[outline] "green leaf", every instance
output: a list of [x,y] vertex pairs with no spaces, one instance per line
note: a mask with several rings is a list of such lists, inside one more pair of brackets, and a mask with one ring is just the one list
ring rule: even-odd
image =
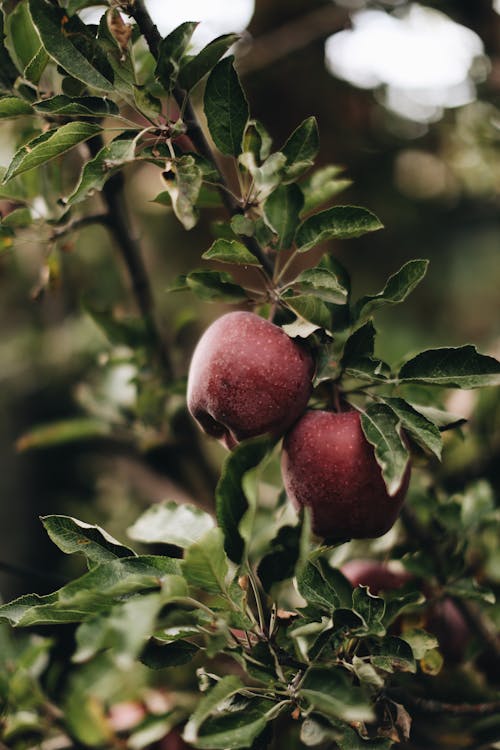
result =
[[172,501],[153,505],[144,512],[127,531],[128,536],[133,540],[148,544],[171,544],[184,548],[196,542],[209,530],[214,527],[214,521],[209,514],[193,505],[187,504],[179,504]]
[[301,534],[302,532],[301,525],[293,526],[281,526],[276,536],[271,542],[269,546],[269,550],[260,563],[258,569],[258,575],[265,590],[269,591],[271,587],[274,583],[286,580],[293,577],[295,571],[295,567],[299,558]]
[[[216,189],[202,183],[196,202],[196,208],[218,208],[223,206],[220,195]],[[151,201],[159,205],[172,207],[171,197],[167,191],[162,191]]]
[[183,736],[186,742],[194,744],[197,740],[198,730],[203,723],[211,714],[215,712],[220,705],[224,705],[227,702],[228,698],[245,687],[238,677],[232,675],[221,678],[217,683],[206,695],[201,698],[194,712],[191,716],[185,727]]
[[291,246],[299,221],[299,216],[305,199],[299,186],[295,184],[290,185],[280,185],[272,192],[266,200],[263,207],[267,225],[278,235],[279,240],[278,249],[286,249]]
[[32,114],[33,110],[30,104],[23,100],[15,96],[0,97],[0,119],[7,119]]
[[334,743],[340,750],[388,750],[394,745],[391,740],[376,738],[378,739],[366,739],[359,736],[358,733],[347,724],[330,718],[327,725],[326,719],[313,714],[313,716],[306,719],[302,724],[300,737],[303,743],[308,746],[314,746]]
[[464,599],[470,599],[480,601],[489,604],[494,604],[496,601],[496,596],[490,588],[479,585],[473,578],[464,578],[459,581],[446,585],[446,590],[450,595]]
[[216,240],[212,245],[201,257],[206,260],[213,260],[224,263],[228,263],[247,266],[255,266],[260,267],[261,265],[254,255],[248,250],[244,244],[236,240],[228,240],[220,238]]
[[309,117],[301,123],[291,135],[282,148],[281,151],[286,158],[286,174],[288,179],[294,180],[313,164],[319,149],[319,136],[317,124],[315,117]]
[[317,328],[323,328],[328,331],[331,327],[332,323],[330,311],[324,302],[316,296],[311,294],[305,295],[290,295],[286,292],[281,298],[282,302],[306,322],[313,325]]
[[415,628],[410,630],[404,630],[401,637],[405,641],[410,645],[415,659],[418,660],[422,659],[426,656],[427,652],[439,647],[438,639],[434,636],[424,630]]
[[233,232],[238,235],[243,236],[251,237],[255,235],[256,227],[256,222],[253,220],[241,214],[236,214],[231,218],[230,223],[230,227]]
[[412,408],[421,414],[433,423],[437,425],[441,432],[452,428],[459,427],[467,422],[467,419],[442,409],[431,406],[415,403],[411,403]]
[[4,176],[4,183],[19,174],[44,164],[56,158],[81,143],[102,132],[102,128],[95,124],[80,122],[71,122],[60,127],[52,129],[41,135],[36,137],[20,148],[15,154]]
[[381,381],[385,380],[391,376],[391,371],[389,366],[384,362],[374,357],[374,344],[376,332],[372,322],[368,321],[367,323],[355,331],[346,341],[344,348],[341,365],[347,374],[358,379],[373,381]]
[[382,224],[374,214],[366,209],[354,206],[336,206],[313,215],[304,221],[297,230],[296,241],[299,252],[306,252],[320,243],[330,239],[348,239],[358,237],[368,232],[375,231],[383,228]]
[[357,303],[355,309],[355,315],[359,321],[364,321],[378,309],[387,305],[392,305],[397,304],[405,300],[411,292],[420,282],[425,277],[429,261],[418,259],[409,261],[402,268],[389,278],[383,290],[379,294],[363,297]]
[[309,561],[297,571],[297,583],[298,591],[308,604],[321,610],[327,612],[332,613],[334,609],[340,606],[340,599],[335,590],[325,576],[322,568],[319,562],[313,562]]
[[384,597],[386,601],[386,605],[383,620],[383,622],[386,628],[395,621],[398,616],[406,609],[425,602],[425,597],[420,591],[411,591],[402,594],[397,591],[385,592]]
[[305,199],[304,205],[302,213],[306,214],[320,207],[352,184],[352,181],[348,179],[338,179],[338,175],[343,172],[343,168],[334,165],[330,165],[319,169],[314,172],[307,181],[301,184]]
[[204,76],[210,72],[220,59],[239,38],[239,35],[231,33],[220,36],[215,39],[203,48],[200,52],[187,62],[181,66],[178,78],[179,85],[184,89],[189,92]]
[[66,204],[70,206],[82,201],[97,190],[101,190],[108,179],[126,164],[132,162],[135,157],[135,141],[119,137],[101,149],[96,156],[84,165],[77,185],[74,190],[66,199]]
[[186,276],[181,277],[171,291],[177,291],[190,290],[203,300],[209,302],[223,301],[228,302],[241,302],[246,301],[248,297],[244,289],[235,283],[232,276],[226,272],[202,269],[193,271]]
[[416,673],[416,665],[412,650],[409,644],[402,639],[394,636],[387,636],[372,645],[372,654],[370,660],[375,667],[390,673],[397,671]]
[[312,708],[328,716],[342,719],[347,722],[370,721],[374,720],[374,712],[369,702],[361,689],[353,685],[345,671],[338,668],[332,668],[312,667],[307,671],[300,690],[300,694],[309,704]]
[[118,558],[133,557],[136,553],[120,543],[99,526],[90,525],[72,517],[61,515],[48,515],[40,518],[51,540],[66,554],[80,553],[85,555],[89,563],[98,564]]
[[437,426],[423,415],[417,411],[404,399],[384,397],[383,400],[393,411],[399,419],[404,429],[424,450],[429,451],[439,459],[441,458],[442,444],[441,434]]
[[[208,750],[227,750],[252,747],[266,728],[269,714],[276,710],[277,705],[269,699],[250,699],[246,698],[237,701],[237,709],[231,705],[223,712],[208,719],[201,727],[196,742],[196,746]],[[236,699],[233,699],[230,703],[236,703]]]
[[382,475],[389,495],[394,496],[400,488],[408,465],[409,457],[409,452],[399,432],[400,426],[399,419],[392,410],[384,404],[375,403],[369,405],[361,415],[361,425],[366,438],[370,444],[374,446],[376,459],[382,471]]
[[428,350],[418,354],[403,365],[399,373],[399,380],[403,382],[413,382],[454,388],[471,389],[480,387],[500,385],[500,362],[492,357],[479,354],[474,346],[466,345],[455,348],[441,348]]
[[207,82],[204,97],[204,109],[210,133],[215,144],[221,153],[232,156],[236,156],[240,154],[243,135],[249,114],[248,104],[237,74],[233,66],[234,58],[231,56],[220,61],[212,71]]
[[113,85],[111,81],[99,72],[79,50],[72,41],[73,36],[65,33],[65,25],[67,18],[63,12],[45,0],[29,0],[29,7],[32,19],[36,27],[42,43],[46,51],[54,61],[72,76],[92,88],[109,92],[113,92]]
[[41,44],[39,36],[34,26],[29,10],[27,0],[22,0],[15,8],[6,15],[6,27],[11,55],[23,77],[37,85],[49,59]]
[[167,557],[151,556],[139,556],[130,558],[123,558],[100,564],[81,577],[76,579],[52,594],[41,596],[34,594],[26,595],[0,607],[0,618],[7,619],[13,626],[27,626],[36,624],[70,622],[80,622],[89,615],[108,611],[115,601],[126,595],[149,590],[161,588],[163,579],[171,575],[180,575],[180,563]]
[[33,218],[31,210],[26,207],[21,207],[15,209],[2,218],[0,225],[2,229],[9,228],[21,228],[29,226],[33,223]]
[[161,40],[159,47],[158,59],[155,71],[155,74],[162,84],[167,92],[171,91],[175,85],[179,72],[182,59],[186,51],[198,23],[188,21],[183,23],[171,32],[168,36]]
[[302,292],[312,294],[323,301],[335,304],[345,304],[348,296],[348,291],[341,283],[337,276],[329,270],[319,266],[304,270],[293,283],[297,284]]
[[134,85],[133,90],[133,96],[137,110],[147,117],[154,120],[162,113],[162,103],[160,99],[152,95],[146,86]]
[[385,611],[385,601],[380,597],[372,595],[366,586],[356,586],[352,593],[352,601],[354,610],[363,618],[367,625],[367,633],[371,635],[380,636],[385,635],[385,628],[382,621]]
[[47,114],[64,116],[101,117],[111,116],[119,114],[119,110],[115,102],[110,99],[90,96],[71,97],[61,94],[49,98],[40,100],[33,103],[33,107],[40,113]]
[[[131,668],[135,659],[144,648],[147,638],[154,632],[157,615],[165,604],[160,594],[155,593],[134,597],[113,606],[110,611],[105,614],[100,614],[82,623],[77,629],[75,635],[77,648],[72,660],[78,664],[92,659],[99,651],[106,649],[110,651],[113,659],[119,668]],[[171,578],[179,578],[179,582],[186,588],[185,583],[181,577],[171,576]]]
[[172,206],[175,214],[186,230],[192,229],[198,221],[198,214],[196,205],[202,184],[202,173],[193,156],[185,155],[170,163],[170,169],[162,173],[163,180],[170,197]]
[[173,643],[165,644],[153,638],[143,651],[140,658],[141,662],[151,669],[157,670],[170,667],[179,666],[190,662],[199,651],[199,647],[189,641],[179,640]]
[[266,456],[273,446],[273,441],[266,437],[260,437],[240,443],[227,457],[222,468],[221,476],[216,489],[216,515],[225,538],[224,545],[227,554],[232,561],[237,563],[241,561],[244,551],[244,541],[240,533],[239,526],[241,521],[249,506],[242,485],[243,479],[246,473],[257,466]]
[[3,184],[6,171],[6,167],[0,167],[0,198],[22,203],[26,202],[28,196],[25,183],[23,178],[12,179],[7,186]]
[[194,543],[186,549],[182,567],[183,573],[187,581],[194,586],[210,593],[227,593],[226,579],[228,574],[228,563],[223,544],[223,535],[220,528],[212,528]]
[[108,423],[95,418],[81,417],[54,422],[33,427],[16,441],[16,449],[21,452],[26,450],[43,448],[51,446],[105,437],[110,436],[110,427]]
[[18,77],[18,72],[5,45],[4,28],[4,14],[0,12],[0,91],[2,91],[10,94]]
[[[245,152],[239,156],[239,161],[249,172],[253,178],[254,186],[258,200],[261,204],[283,180],[283,172],[286,161],[286,157],[280,152],[273,153],[265,160],[261,166],[258,166],[254,155],[249,152]],[[269,228],[265,223],[265,226],[271,238],[272,238]]]
[[394,745],[393,741],[389,739],[378,738],[374,739],[366,739],[361,737],[354,729],[349,726],[344,725],[342,739],[338,740],[337,741],[340,750],[390,750]]
[[272,140],[269,134],[260,121],[252,119],[248,121],[244,134],[243,141],[243,153],[247,152],[253,156],[255,164],[260,164],[268,158],[270,154],[272,145]]
[[250,747],[266,727],[267,722],[279,714],[283,706],[274,704],[271,700],[245,697],[238,694],[245,689],[238,677],[229,676],[221,679],[200,702],[185,727],[183,737],[186,742],[197,747],[213,750],[227,750]]
[[343,365],[347,367],[349,362],[353,362],[363,357],[372,357],[374,353],[376,330],[371,320],[370,320],[351,334],[345,343],[343,357]]

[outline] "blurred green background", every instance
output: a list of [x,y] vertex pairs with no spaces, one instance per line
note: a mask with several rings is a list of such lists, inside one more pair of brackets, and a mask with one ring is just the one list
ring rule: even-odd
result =
[[[318,118],[321,140],[320,164],[341,164],[352,183],[338,201],[369,207],[384,221],[385,231],[330,247],[353,275],[355,296],[381,289],[388,275],[410,258],[425,257],[432,260],[427,278],[404,306],[376,316],[381,335],[379,354],[393,363],[414,349],[473,342],[482,352],[500,355],[500,261],[499,184],[500,4],[485,0],[430,3],[290,0],[232,2],[231,14],[222,3],[198,4],[209,35],[228,31],[227,23],[251,21],[235,54],[254,116],[262,120],[279,146],[299,122],[313,113]],[[158,405],[155,392],[141,389],[143,423],[134,425],[136,442],[117,435],[19,452],[16,441],[34,426],[106,408],[128,415],[136,395],[126,351],[111,351],[105,337],[83,309],[82,301],[123,315],[136,312],[126,271],[105,228],[88,227],[48,257],[48,231],[40,224],[23,232],[14,246],[0,253],[0,591],[4,600],[32,589],[42,593],[53,588],[61,572],[61,559],[44,534],[37,516],[61,512],[103,525],[123,540],[125,527],[151,502],[194,495],[204,504],[211,502],[207,485],[167,433],[162,443],[155,432]],[[196,228],[187,234],[168,210],[150,202],[163,189],[157,168],[136,165],[126,171],[128,205],[153,283],[162,329],[172,349],[178,375],[186,374],[190,355],[200,332],[223,308],[198,302],[187,294],[169,294],[166,290],[176,276],[199,265],[202,252],[211,244],[212,222],[224,216],[207,210]],[[484,472],[498,486],[499,411],[497,395],[486,392],[475,416],[478,438],[450,447],[450,471],[469,479]],[[182,3],[183,18],[165,18],[161,3],[150,2],[150,9],[164,34],[178,22],[196,17],[195,3]],[[1,123],[0,165],[7,165],[22,124]],[[77,157],[58,175],[64,192],[74,185],[79,169]],[[449,405],[460,414],[472,411],[474,398],[466,394]],[[223,451],[204,441],[203,448],[215,470]],[[182,409],[181,394],[169,401],[172,410]],[[43,199],[36,208],[42,218],[46,211]]]

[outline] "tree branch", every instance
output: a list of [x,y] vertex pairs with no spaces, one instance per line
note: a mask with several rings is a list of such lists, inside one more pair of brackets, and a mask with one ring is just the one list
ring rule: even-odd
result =
[[245,53],[245,45],[243,45],[243,53],[238,61],[238,68],[243,75],[267,68],[278,61],[305,47],[318,39],[323,39],[344,28],[349,21],[348,11],[330,4],[317,8],[294,19],[254,39],[250,39]]
[[[150,282],[141,252],[141,247],[129,218],[129,212],[125,204],[124,191],[124,178],[122,172],[117,172],[104,185],[102,193],[107,209],[107,219],[106,224],[115,239],[128,270],[132,285],[134,296],[145,324],[148,337],[161,367],[168,379],[173,378],[173,370],[168,350],[164,338],[159,329],[156,321],[154,301]],[[99,136],[89,141],[90,152],[95,156],[102,147],[103,143]]]
[[[142,257],[140,243],[132,228],[124,197],[124,178],[122,172],[117,172],[104,184],[102,195],[107,208],[105,224],[113,235],[126,266],[131,280],[134,296],[145,324],[148,337],[159,364],[167,380],[173,380],[174,373],[167,343],[156,323],[154,300],[148,274]],[[212,497],[217,481],[217,477],[200,444],[200,435],[190,419],[186,418],[183,422],[181,443],[193,455],[200,477]],[[89,147],[94,157],[102,146],[102,140],[98,137],[89,141]],[[193,489],[193,477],[186,471],[185,485]]]
[[[210,145],[200,125],[198,117],[188,97],[184,107],[184,118],[187,128],[187,133],[197,152],[213,164],[218,174],[218,190],[228,213],[232,216],[243,213],[242,207],[232,194],[227,190],[228,186],[226,181],[218,166],[217,161]],[[135,0],[127,5],[124,9],[136,22],[139,29],[143,35],[153,56],[158,60],[159,48],[162,37],[145,6],[144,0]],[[272,275],[273,269],[271,261],[265,254],[256,240],[251,237],[242,237],[241,240],[247,248],[259,261],[268,273]],[[176,85],[173,90],[173,95],[180,109],[186,98],[185,92]]]
[[109,216],[108,212],[103,212],[103,213],[80,217],[73,220],[61,227],[56,227],[53,231],[51,237],[52,240],[57,240],[62,238],[73,232],[91,225],[99,224],[105,226],[109,224]]
[[475,704],[466,703],[456,704],[418,697],[410,694],[405,691],[397,689],[389,689],[384,693],[388,698],[393,699],[418,712],[437,715],[440,714],[447,714],[455,716],[484,716],[497,714],[500,710],[500,700]]

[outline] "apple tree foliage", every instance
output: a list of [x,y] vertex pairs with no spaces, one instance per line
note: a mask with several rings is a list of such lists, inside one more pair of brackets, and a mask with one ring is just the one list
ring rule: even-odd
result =
[[[196,225],[201,211],[227,212],[227,221],[216,223],[214,242],[200,254],[207,263],[178,278],[169,293],[189,291],[202,300],[243,306],[273,319],[290,335],[308,341],[317,363],[311,406],[333,408],[346,401],[360,412],[364,434],[375,450],[390,495],[398,490],[410,452],[416,469],[407,504],[387,543],[371,554],[399,561],[413,577],[403,588],[377,596],[364,586],[353,587],[338,568],[344,546],[311,539],[309,516],[298,518],[286,503],[277,466],[280,447],[265,437],[244,442],[226,457],[215,493],[214,512],[166,501],[147,510],[128,530],[129,542],[117,541],[101,528],[58,514],[41,518],[46,532],[64,554],[84,556],[88,571],[48,595],[27,594],[0,607],[0,734],[7,747],[146,747],[179,725],[189,746],[211,749],[279,747],[284,738],[295,747],[337,747],[343,750],[381,750],[409,740],[412,720],[421,738],[439,719],[451,737],[466,729],[478,748],[499,740],[498,697],[484,664],[500,664],[500,647],[495,635],[495,593],[485,573],[498,528],[498,510],[488,484],[480,481],[449,497],[433,475],[442,455],[443,432],[462,426],[463,419],[445,411],[443,389],[500,385],[500,363],[469,345],[413,352],[401,363],[386,363],[376,355],[374,318],[380,309],[402,303],[427,274],[427,260],[411,260],[394,272],[380,292],[355,299],[347,271],[330,251],[334,245],[383,228],[381,221],[366,208],[337,204],[337,196],[349,183],[335,164],[314,168],[320,138],[314,116],[297,125],[284,144],[274,145],[263,123],[253,119],[231,55],[236,35],[221,36],[193,55],[189,42],[197,24],[186,22],[162,39],[141,1],[23,0],[3,3],[0,34],[0,119],[17,119],[19,146],[1,174],[0,196],[14,207],[0,222],[0,247],[9,249],[37,221],[33,201],[43,195],[53,253],[68,235],[96,221],[107,226],[121,246],[136,288],[141,318],[124,320],[88,308],[113,347],[125,344],[139,372],[136,411],[126,416],[112,408],[74,420],[34,429],[20,440],[21,448],[126,432],[140,445],[139,422],[153,429],[183,392],[183,379],[175,377],[140,279],[141,267],[130,255],[117,190],[125,166],[144,161],[158,169],[164,185],[155,202],[172,210],[187,231]],[[120,733],[109,720],[112,705],[125,697],[143,695],[151,684],[163,686],[172,698],[161,711],[150,711],[131,729]],[[429,612],[441,600],[451,600],[470,633],[459,664],[450,661]],[[79,165],[72,189],[61,194],[45,194],[46,175]],[[90,5],[103,5],[99,25],[85,25],[77,12]],[[60,663],[57,634],[54,624],[72,643],[71,659]],[[92,215],[88,198],[101,191],[108,211]]]

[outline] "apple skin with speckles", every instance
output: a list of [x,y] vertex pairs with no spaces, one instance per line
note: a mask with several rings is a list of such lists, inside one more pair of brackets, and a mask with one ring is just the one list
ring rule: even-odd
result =
[[314,368],[312,356],[306,347],[292,339],[279,327],[251,312],[235,311],[224,315],[215,321],[203,334],[193,354],[188,377],[187,402],[189,411],[206,433],[218,439],[231,449],[239,442],[251,437],[267,434],[279,438],[304,411],[311,393]]
[[407,491],[411,471],[409,462],[401,485],[394,496],[389,496],[374,454],[374,448],[367,441],[362,430],[359,415],[356,411],[334,412],[317,410],[306,412],[285,436],[282,455],[282,474],[287,495],[297,509],[307,507],[311,510],[313,531],[318,536],[334,541],[340,541],[352,538],[374,538],[385,534],[392,526],[397,518]]

